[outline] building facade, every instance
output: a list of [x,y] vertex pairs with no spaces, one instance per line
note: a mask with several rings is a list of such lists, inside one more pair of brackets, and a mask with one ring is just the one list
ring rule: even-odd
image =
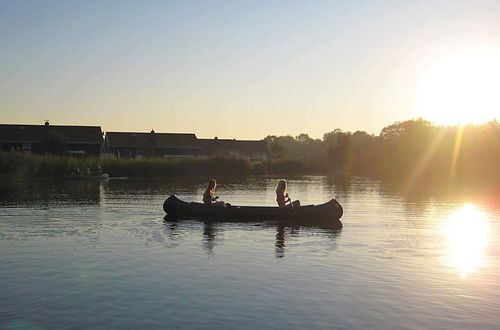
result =
[[119,158],[138,158],[161,157],[165,158],[172,157],[195,157],[199,155],[200,151],[195,134],[179,133],[157,133],[152,131],[149,133],[125,132],[107,132],[105,139],[105,147],[107,153]]
[[36,154],[52,154],[86,156],[100,157],[103,146],[103,134],[100,126],[69,126],[49,125],[47,121],[44,125],[4,124],[0,124],[0,151],[15,151]]
[[246,159],[252,161],[266,161],[268,157],[268,144],[264,140],[208,139],[198,139],[194,133],[157,133],[153,130],[149,133],[135,132],[107,132],[104,137],[100,126],[69,126],[51,125],[47,123],[43,125],[22,125],[0,124],[0,151],[14,151],[35,154],[48,154],[69,155],[81,157],[91,156],[96,157],[104,156],[122,158],[142,158],[159,157],[163,158],[198,157],[226,157]]

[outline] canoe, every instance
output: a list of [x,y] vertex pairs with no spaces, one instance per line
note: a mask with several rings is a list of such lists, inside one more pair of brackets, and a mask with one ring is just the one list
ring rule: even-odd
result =
[[315,205],[307,205],[295,207],[288,206],[287,208],[255,206],[237,206],[233,205],[227,206],[207,205],[195,202],[186,202],[181,200],[172,194],[163,204],[163,209],[167,214],[167,218],[172,220],[181,219],[189,219],[240,222],[265,221],[272,221],[281,223],[312,224],[333,225],[337,227],[343,226],[340,220],[343,214],[343,209],[337,200],[333,199],[323,204]]

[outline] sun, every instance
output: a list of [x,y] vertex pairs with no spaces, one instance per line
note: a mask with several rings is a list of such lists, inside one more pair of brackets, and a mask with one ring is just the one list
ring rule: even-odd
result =
[[453,53],[436,61],[424,75],[418,88],[417,105],[417,111],[418,115],[433,122],[443,125],[452,125],[473,123],[478,124],[500,117],[500,48],[496,49],[477,49]]

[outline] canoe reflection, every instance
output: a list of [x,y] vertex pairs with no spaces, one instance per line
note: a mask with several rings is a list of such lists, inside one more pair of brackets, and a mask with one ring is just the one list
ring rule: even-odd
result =
[[261,229],[266,231],[270,228],[276,228],[276,232],[274,244],[274,254],[277,259],[284,258],[287,247],[287,241],[291,240],[298,241],[312,235],[316,236],[319,235],[328,239],[326,250],[334,250],[336,247],[336,241],[340,236],[342,228],[333,228],[313,226],[304,226],[270,223],[250,223],[246,224],[211,221],[182,221],[178,219],[173,219],[166,216],[164,220],[168,238],[172,240],[178,239],[181,233],[189,233],[200,230],[200,222],[202,225],[202,247],[209,256],[214,256],[216,247],[220,241],[220,237],[223,235],[224,231],[248,229],[249,231],[253,231]]
[[203,246],[206,251],[209,255],[213,255],[214,254],[214,250],[217,231],[213,223],[207,222],[205,224],[204,222],[203,233]]
[[275,252],[276,257],[279,258],[283,258],[284,256],[286,244],[285,241],[285,226],[281,225],[277,225],[277,230],[275,246],[276,247]]

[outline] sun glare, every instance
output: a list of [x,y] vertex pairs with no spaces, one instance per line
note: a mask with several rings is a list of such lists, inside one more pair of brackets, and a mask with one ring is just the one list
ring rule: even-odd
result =
[[465,277],[476,268],[479,266],[483,258],[484,250],[488,244],[489,232],[490,232],[489,225],[486,215],[471,204],[467,204],[453,213],[444,223],[444,232],[449,244],[451,258],[459,270],[461,277]]
[[500,49],[491,50],[473,50],[456,53],[443,58],[432,65],[422,80],[419,88],[417,100],[417,111],[419,115],[433,122],[443,125],[452,125],[473,123],[478,124],[500,117]]

